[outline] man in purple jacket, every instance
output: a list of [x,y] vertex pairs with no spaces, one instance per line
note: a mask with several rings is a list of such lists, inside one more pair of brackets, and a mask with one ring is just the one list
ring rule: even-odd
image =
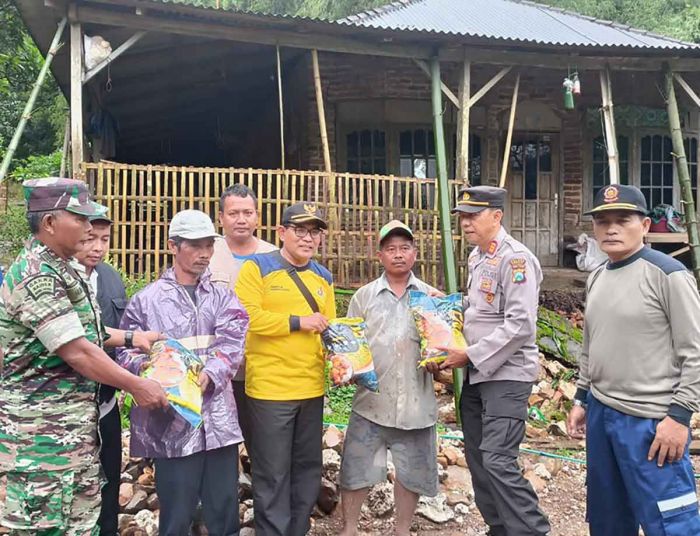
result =
[[[173,257],[173,267],[167,270],[160,279],[133,297],[126,309],[121,322],[122,329],[148,329],[164,333],[205,358],[206,363],[199,379],[203,395],[203,424],[195,429],[171,408],[153,411],[138,407],[131,409],[131,456],[155,458],[156,488],[160,503],[159,533],[164,536],[187,535],[197,503],[200,499],[208,532],[220,536],[238,535],[239,531],[238,482],[238,445],[242,440],[231,381],[242,359],[249,317],[232,291],[211,282],[208,267],[217,234],[209,217],[201,211],[185,210],[175,215],[170,224],[168,245]],[[119,356],[119,364],[136,374],[148,365],[148,356],[124,349]]]

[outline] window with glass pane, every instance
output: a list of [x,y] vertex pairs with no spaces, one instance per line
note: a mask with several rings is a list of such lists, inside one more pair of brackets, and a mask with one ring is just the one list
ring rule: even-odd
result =
[[372,174],[386,174],[386,137],[384,131],[367,129],[363,130],[350,132],[346,136],[347,171],[351,173]]
[[[593,198],[599,190],[610,183],[609,165],[606,145],[604,137],[600,136],[593,140],[592,162],[592,176]],[[629,139],[625,136],[617,136],[617,143],[619,156],[620,180],[620,184],[628,184],[628,177],[629,163],[628,159],[629,151]]]
[[400,132],[399,146],[400,154],[400,175],[406,177],[414,177],[423,179],[436,177],[436,161],[433,131],[430,129],[416,129],[414,130],[405,130]]
[[641,149],[640,188],[646,198],[649,210],[661,203],[673,205],[673,191],[674,175],[671,137],[656,135],[641,138]]
[[693,198],[696,204],[696,211],[698,211],[697,183],[698,163],[698,142],[697,138],[685,138],[684,143],[686,156],[688,163],[689,172],[692,186]]

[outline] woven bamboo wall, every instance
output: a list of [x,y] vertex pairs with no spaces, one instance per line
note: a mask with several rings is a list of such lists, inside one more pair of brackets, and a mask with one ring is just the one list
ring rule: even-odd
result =
[[[178,167],[106,163],[84,163],[87,179],[98,201],[107,206],[114,221],[111,254],[116,263],[129,274],[158,274],[168,265],[167,228],[171,217],[180,210],[194,208],[208,213],[219,227],[217,218],[219,197],[225,188],[236,183],[246,184],[257,193],[260,218],[259,237],[277,243],[275,229],[285,207],[300,200],[314,200],[322,206],[329,221],[329,230],[322,243],[320,260],[333,272],[337,288],[351,288],[361,286],[381,274],[381,267],[376,258],[377,234],[382,225],[393,218],[402,220],[415,231],[419,259],[414,270],[418,277],[438,287],[443,287],[443,279],[438,219],[436,186],[435,181],[401,177],[308,171]],[[453,220],[453,226],[460,287],[465,280],[467,252],[465,244]],[[457,181],[451,181],[451,202],[460,185]]]

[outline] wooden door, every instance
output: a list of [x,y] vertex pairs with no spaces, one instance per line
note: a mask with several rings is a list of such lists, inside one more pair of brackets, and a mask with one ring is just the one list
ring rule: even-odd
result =
[[542,266],[557,266],[559,261],[559,198],[559,173],[558,140],[555,135],[520,135],[516,134],[510,150],[510,165],[506,186],[508,190],[509,208],[506,213],[506,227],[512,236],[526,245],[538,258]]

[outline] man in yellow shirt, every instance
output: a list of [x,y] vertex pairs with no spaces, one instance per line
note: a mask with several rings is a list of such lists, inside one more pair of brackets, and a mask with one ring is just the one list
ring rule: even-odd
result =
[[325,362],[322,351],[320,334],[336,314],[332,276],[328,270],[312,259],[318,250],[326,223],[315,203],[299,202],[283,211],[281,225],[276,229],[283,245],[281,250],[254,256],[243,265],[236,284],[236,293],[250,316],[250,323],[246,346],[246,384],[252,432],[252,451],[255,528],[257,536],[303,536],[309,529],[309,517],[318,496],[322,467],[321,451]]

